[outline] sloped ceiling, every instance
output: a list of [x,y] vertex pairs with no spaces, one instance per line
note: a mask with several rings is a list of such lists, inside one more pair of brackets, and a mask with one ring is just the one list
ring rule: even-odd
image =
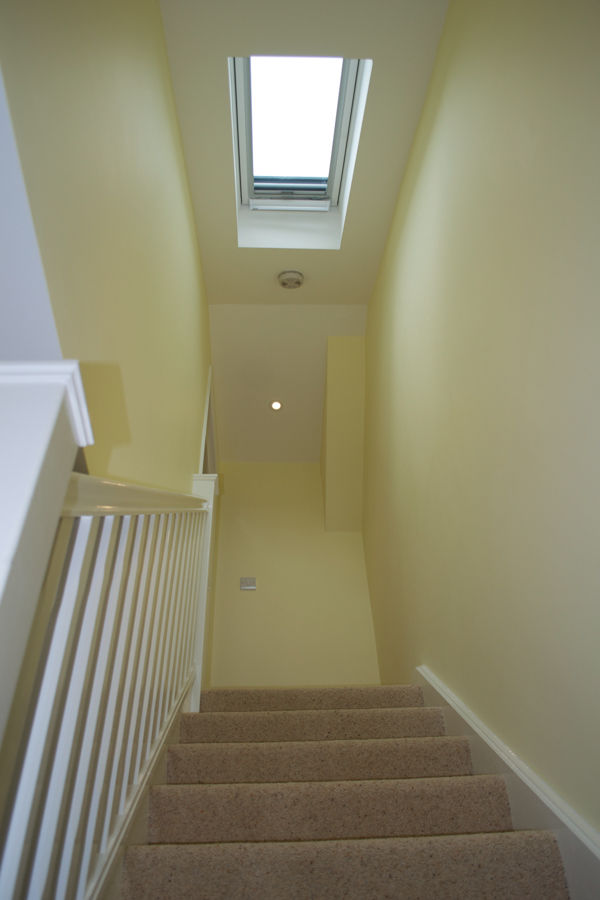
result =
[[[310,460],[318,458],[324,382],[326,337],[331,334],[357,334],[364,330],[365,313],[425,95],[447,7],[447,0],[305,0],[301,4],[277,0],[219,0],[160,0],[211,317],[215,408],[220,458],[227,460]],[[254,54],[325,55],[373,59],[373,71],[341,250],[293,250],[237,248],[237,241],[227,57]],[[276,281],[278,271],[297,268],[305,274],[305,285],[296,292],[283,291]],[[285,415],[269,413],[268,402],[277,394],[284,404]],[[281,110],[282,125],[297,128],[291,110]],[[335,307],[363,307],[338,316]]]

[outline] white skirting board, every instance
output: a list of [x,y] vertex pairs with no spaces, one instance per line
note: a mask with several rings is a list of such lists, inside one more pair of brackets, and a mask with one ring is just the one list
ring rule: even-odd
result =
[[470,738],[474,772],[505,775],[515,829],[542,829],[555,831],[562,855],[571,900],[596,900],[600,895],[600,833],[596,831],[573,809],[567,804],[474,714],[428,667],[423,665],[416,668],[415,682],[422,686],[426,705],[444,707],[447,733],[451,735],[465,735]]

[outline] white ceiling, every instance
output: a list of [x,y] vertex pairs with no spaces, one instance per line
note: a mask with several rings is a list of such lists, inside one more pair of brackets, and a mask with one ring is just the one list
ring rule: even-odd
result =
[[[302,4],[281,0],[161,0],[169,59],[193,203],[207,295],[211,310],[211,331],[219,453],[223,460],[317,460],[319,453],[327,335],[361,333],[364,326],[364,307],[353,314],[346,308],[368,303],[427,86],[447,7],[447,0],[303,0]],[[374,59],[372,76],[341,250],[294,250],[237,248],[227,57],[254,54],[324,55]],[[278,271],[297,268],[305,274],[305,285],[297,292],[284,291],[275,281]],[[275,392],[285,404],[277,423],[265,411]],[[288,111],[282,110],[282,123],[295,128]]]
[[[216,416],[218,421],[220,451],[227,447],[227,460],[260,461],[266,458],[283,461],[317,461],[320,455],[323,387],[325,378],[327,335],[359,335],[364,333],[366,307],[355,305],[273,305],[224,304],[211,307],[210,314]],[[274,414],[269,403],[275,399],[282,401],[282,409]]]

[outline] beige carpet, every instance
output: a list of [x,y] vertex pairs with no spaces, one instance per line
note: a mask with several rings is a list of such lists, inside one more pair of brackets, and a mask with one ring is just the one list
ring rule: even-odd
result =
[[568,896],[557,844],[550,832],[513,832],[506,788],[501,776],[472,775],[469,746],[465,739],[445,737],[441,710],[424,708],[420,688],[412,686],[354,688],[208,691],[203,695],[202,713],[182,716],[180,743],[169,748],[168,783],[151,790],[149,821],[150,844],[130,848],[125,856],[123,900],[243,900],[379,900],[396,897],[405,900],[565,900]]

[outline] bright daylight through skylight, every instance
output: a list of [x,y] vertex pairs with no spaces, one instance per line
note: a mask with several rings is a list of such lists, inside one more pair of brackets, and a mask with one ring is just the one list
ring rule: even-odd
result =
[[343,59],[338,58],[274,57],[251,57],[252,147],[254,176],[286,176],[327,178],[329,174]]

